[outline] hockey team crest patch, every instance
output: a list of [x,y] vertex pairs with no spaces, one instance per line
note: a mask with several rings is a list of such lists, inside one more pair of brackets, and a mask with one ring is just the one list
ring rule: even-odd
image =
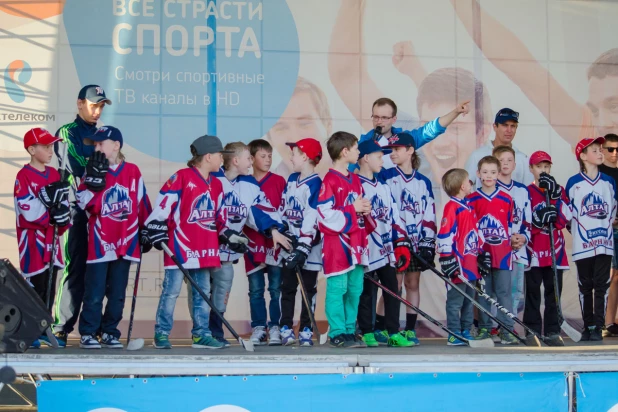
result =
[[132,211],[132,201],[130,197],[128,188],[127,188],[117,183],[115,185],[105,191],[103,195],[103,202],[101,212],[101,217],[107,217],[119,222],[127,219],[128,215],[130,215]]
[[581,210],[580,216],[587,216],[592,218],[601,220],[606,219],[609,213],[609,207],[601,195],[594,191],[585,196],[582,201]]
[[523,212],[521,208],[516,205],[518,204],[514,204],[513,223],[514,224],[519,224],[522,220],[522,218]]
[[236,192],[232,191],[225,195],[223,202],[223,206],[225,207],[227,214],[228,220],[232,223],[239,223],[243,221],[247,216],[247,208],[240,200]]
[[402,211],[408,211],[416,215],[421,214],[421,206],[410,191],[407,188],[402,191],[400,201],[401,206],[400,209]]
[[303,209],[299,202],[298,202],[294,196],[290,196],[288,200],[287,199],[287,203],[292,208],[286,209],[285,214],[289,223],[294,227],[298,228],[302,228],[303,213]]
[[508,239],[506,230],[499,220],[498,220],[490,214],[488,214],[479,221],[479,228],[482,232],[484,238],[487,243],[493,245],[499,245],[504,241]]
[[212,231],[216,231],[215,214],[215,206],[209,192],[205,192],[205,193],[197,197],[192,204],[191,211],[187,222],[197,224],[204,229]]
[[374,219],[384,222],[387,222],[389,215],[389,207],[385,206],[383,201],[376,193],[371,199],[372,208],[371,215]]
[[465,238],[464,249],[464,255],[468,254],[476,256],[478,253],[479,245],[478,238],[478,234],[473,230],[467,234]]

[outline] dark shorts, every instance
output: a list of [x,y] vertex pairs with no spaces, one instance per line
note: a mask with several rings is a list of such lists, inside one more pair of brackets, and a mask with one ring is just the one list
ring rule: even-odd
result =
[[410,264],[406,270],[406,272],[421,272],[421,269],[423,265],[421,263],[418,259],[413,256],[412,256]]

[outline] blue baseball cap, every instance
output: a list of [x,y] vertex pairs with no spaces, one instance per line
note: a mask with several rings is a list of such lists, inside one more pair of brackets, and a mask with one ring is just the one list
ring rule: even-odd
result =
[[367,155],[372,153],[381,151],[385,154],[389,154],[393,151],[385,147],[381,147],[378,143],[371,139],[363,142],[358,145],[359,153],[359,159]]
[[110,106],[113,103],[106,96],[103,88],[97,85],[88,85],[83,87],[80,91],[77,98],[81,100],[85,99],[93,103],[98,103],[103,101]]
[[94,135],[82,138],[86,145],[92,145],[96,142],[107,140],[118,141],[120,144],[121,149],[123,145],[123,138],[120,130],[115,127],[111,126],[103,126],[96,131]]
[[518,123],[519,113],[509,108],[502,108],[496,115],[494,124],[503,124],[507,122],[508,121],[513,121],[517,123]]
[[407,133],[401,133],[399,134],[394,134],[388,138],[388,145],[384,146],[385,148],[402,147],[415,147],[415,142],[413,136]]

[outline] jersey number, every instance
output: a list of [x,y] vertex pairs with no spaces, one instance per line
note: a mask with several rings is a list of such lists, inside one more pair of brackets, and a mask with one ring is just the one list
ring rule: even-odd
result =
[[164,210],[166,207],[166,205],[168,198],[166,195],[161,202],[160,204],[160,208]]

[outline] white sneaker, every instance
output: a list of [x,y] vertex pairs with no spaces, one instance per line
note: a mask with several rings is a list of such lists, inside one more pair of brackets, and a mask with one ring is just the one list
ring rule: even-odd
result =
[[251,341],[254,345],[259,346],[267,345],[267,338],[266,331],[264,326],[258,326],[253,329],[253,330],[252,334],[250,338]]
[[313,337],[313,332],[307,327],[306,326],[303,330],[299,332],[299,344],[300,346],[309,347],[313,346],[312,335]]
[[282,344],[285,346],[292,345],[296,343],[296,339],[293,330],[288,328],[287,326],[283,326],[282,330],[281,328],[281,332]]
[[280,330],[279,326],[271,326],[269,329],[269,346],[280,346],[282,343]]

